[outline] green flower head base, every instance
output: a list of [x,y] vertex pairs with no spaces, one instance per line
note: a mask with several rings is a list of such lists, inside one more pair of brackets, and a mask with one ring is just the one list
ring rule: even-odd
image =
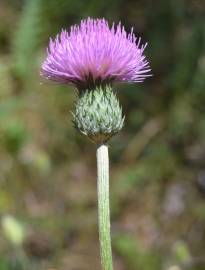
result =
[[122,115],[122,110],[119,104],[118,100],[113,92],[111,87],[109,85],[104,88],[99,87],[94,90],[89,90],[80,92],[79,97],[75,104],[75,111],[73,114],[73,121],[75,128],[85,135],[89,137],[93,142],[98,143],[103,143],[107,141],[114,135],[120,131],[123,126],[124,121],[124,117]]

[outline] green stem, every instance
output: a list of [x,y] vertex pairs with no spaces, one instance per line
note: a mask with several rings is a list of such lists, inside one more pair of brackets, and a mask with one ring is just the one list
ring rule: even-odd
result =
[[110,234],[110,218],[109,195],[109,163],[108,150],[108,146],[104,144],[102,144],[97,146],[97,172],[98,194],[98,206],[99,228],[99,238],[100,242],[101,260],[103,270],[113,270],[112,261],[111,239]]

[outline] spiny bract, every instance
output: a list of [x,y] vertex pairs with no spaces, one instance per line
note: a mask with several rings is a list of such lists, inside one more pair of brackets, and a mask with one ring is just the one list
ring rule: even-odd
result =
[[110,86],[105,87],[107,88],[100,88],[93,90],[87,90],[82,92],[76,102],[75,107],[75,111],[73,114],[73,121],[75,128],[85,135],[89,137],[93,142],[100,143],[108,141],[111,137],[120,131],[123,126],[124,121],[124,117],[122,115],[122,110],[117,99]]

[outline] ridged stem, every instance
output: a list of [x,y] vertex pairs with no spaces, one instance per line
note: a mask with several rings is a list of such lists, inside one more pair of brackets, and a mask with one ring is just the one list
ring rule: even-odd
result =
[[105,270],[113,270],[112,261],[111,239],[110,234],[110,218],[109,195],[109,165],[108,146],[104,144],[102,144],[97,146],[97,174],[98,196],[98,208],[99,230],[99,235],[100,245],[101,259],[102,269]]

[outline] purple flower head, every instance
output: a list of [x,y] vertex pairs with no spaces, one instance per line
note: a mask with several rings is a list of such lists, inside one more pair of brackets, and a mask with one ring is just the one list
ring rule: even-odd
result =
[[120,22],[116,27],[113,23],[111,29],[105,19],[93,19],[89,18],[85,20],[82,20],[79,26],[76,25],[72,26],[69,33],[64,29],[53,41],[51,38],[47,52],[47,57],[42,66],[41,73],[42,76],[50,80],[65,84],[72,84],[76,86],[80,89],[89,89],[101,85],[110,84],[113,82],[142,82],[146,77],[150,76],[149,71],[150,73],[149,63],[146,59],[144,52],[147,44],[141,46],[141,39],[135,37],[132,29],[130,33],[126,33]]

